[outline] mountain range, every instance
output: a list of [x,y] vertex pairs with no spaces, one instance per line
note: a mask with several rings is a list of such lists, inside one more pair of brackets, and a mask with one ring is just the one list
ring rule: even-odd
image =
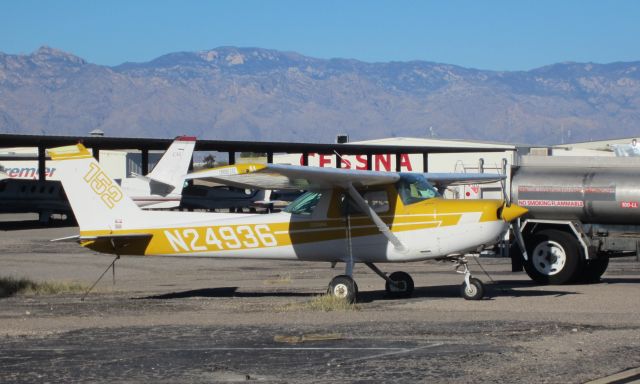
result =
[[308,142],[333,142],[337,133],[346,133],[354,140],[404,136],[467,139],[533,144],[553,144],[640,135],[640,62],[596,63],[559,63],[527,71],[490,71],[424,61],[370,63],[348,59],[318,59],[294,53],[256,48],[222,47],[204,51],[169,53],[148,62],[106,66],[94,64],[72,54],[49,47],[43,47],[30,54],[0,54],[0,133],[85,135],[97,128],[109,136],[171,137],[186,133],[204,139]]

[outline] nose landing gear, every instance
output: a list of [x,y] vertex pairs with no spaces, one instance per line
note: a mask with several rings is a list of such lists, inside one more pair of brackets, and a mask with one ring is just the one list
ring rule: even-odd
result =
[[462,297],[467,300],[481,300],[484,296],[484,284],[478,279],[473,277],[468,267],[468,262],[465,256],[456,256],[451,258],[455,265],[455,270],[457,273],[464,274],[464,280],[460,290]]

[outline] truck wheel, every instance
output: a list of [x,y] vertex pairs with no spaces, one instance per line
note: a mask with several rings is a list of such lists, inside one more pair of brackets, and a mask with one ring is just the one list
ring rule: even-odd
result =
[[528,260],[524,264],[524,268],[532,280],[542,284],[564,284],[573,281],[579,277],[582,269],[582,261],[578,249],[578,244],[575,238],[569,234],[558,230],[548,229],[539,232],[532,236],[527,242]]
[[601,277],[607,269],[609,262],[609,258],[607,254],[598,254],[598,259],[587,260],[584,265],[583,270],[580,277],[580,281],[586,283],[594,283],[599,282]]
[[521,251],[520,247],[517,243],[513,242],[509,247],[509,256],[511,260],[512,272],[519,272],[523,271],[523,261],[524,263],[523,255]]

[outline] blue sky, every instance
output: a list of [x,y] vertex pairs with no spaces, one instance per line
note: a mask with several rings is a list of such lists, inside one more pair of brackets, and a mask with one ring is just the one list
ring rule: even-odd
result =
[[593,1],[589,0],[483,1],[332,1],[265,1],[235,1],[101,0],[72,1],[66,0],[1,0],[0,5],[0,53],[31,53],[43,44],[73,53],[93,63],[115,66],[126,61],[147,61],[168,52],[205,50],[221,46],[258,47],[298,52],[305,55],[322,58],[353,58],[370,62],[425,60],[483,69],[504,70],[525,70],[562,61],[593,62],[640,61],[640,1],[627,0]]

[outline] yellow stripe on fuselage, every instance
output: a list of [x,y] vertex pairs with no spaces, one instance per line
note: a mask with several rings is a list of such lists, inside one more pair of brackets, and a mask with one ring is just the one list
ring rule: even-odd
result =
[[[104,231],[81,231],[81,237],[150,233],[152,237],[145,249],[130,254],[161,255],[196,253],[215,253],[234,250],[260,249],[298,244],[319,243],[324,241],[346,239],[346,219],[333,219],[306,221],[297,220],[293,216],[291,222],[259,223],[163,228]],[[437,209],[438,213],[427,213],[423,210],[413,209],[424,212],[420,213],[381,216],[382,220],[396,233],[457,225],[465,213],[474,214],[481,213],[479,222],[497,219],[495,204],[453,204],[440,200]],[[380,234],[379,230],[369,217],[359,215],[350,217],[351,237],[370,236]],[[110,253],[114,252],[107,238],[95,241],[85,241],[82,245],[98,251]],[[456,207],[466,209],[456,212],[452,211]],[[121,252],[128,254],[125,246]]]

